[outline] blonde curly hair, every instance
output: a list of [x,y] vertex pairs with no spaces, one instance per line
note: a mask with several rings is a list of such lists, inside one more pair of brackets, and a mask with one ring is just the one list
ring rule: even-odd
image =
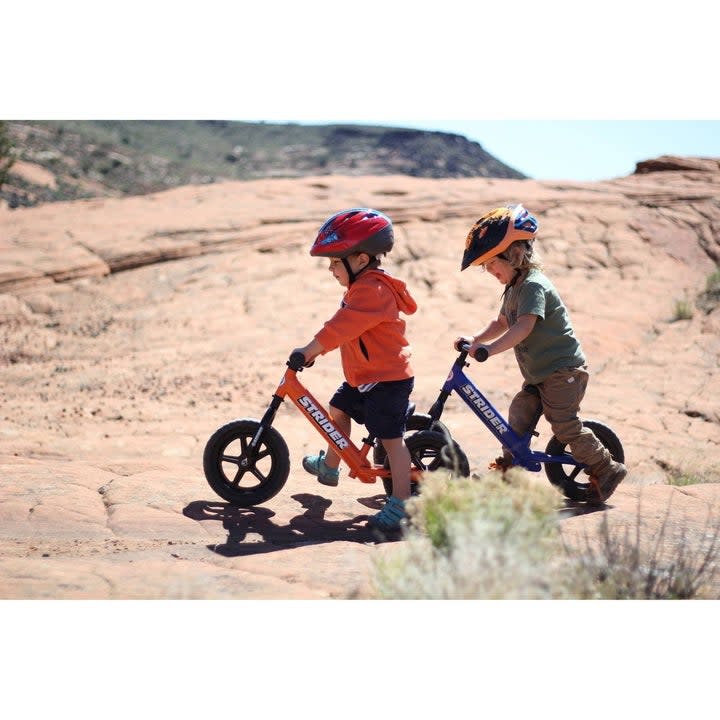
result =
[[511,244],[506,251],[500,254],[499,257],[509,262],[511,266],[517,270],[524,271],[535,268],[542,271],[542,260],[539,254],[534,247],[534,241],[520,240]]

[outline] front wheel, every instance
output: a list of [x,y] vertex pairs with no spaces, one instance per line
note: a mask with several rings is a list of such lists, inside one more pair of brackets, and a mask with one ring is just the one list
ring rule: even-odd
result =
[[[546,474],[551,483],[561,491],[565,497],[573,501],[586,501],[592,498],[591,492],[592,488],[588,480],[579,482],[577,478],[582,475],[584,480],[587,476],[580,467],[572,465],[564,465],[560,463],[545,463]],[[624,462],[624,449],[619,439],[611,428],[597,420],[584,420],[582,426],[591,429],[602,445],[610,452],[612,459],[620,463]],[[545,452],[550,455],[560,455],[566,452],[566,445],[553,436],[549,442]]]
[[262,426],[258,421],[250,419],[239,419],[222,426],[209,439],[204,450],[203,465],[206,480],[215,493],[233,505],[240,507],[249,507],[263,503],[276,495],[286,483],[289,474],[290,464],[288,447],[281,435],[272,426],[264,427],[258,443],[254,448],[251,443]]
[[[470,472],[469,463],[464,452],[456,442],[441,432],[429,430],[423,430],[407,437],[405,442],[410,454],[412,468],[425,472],[430,472],[442,469],[448,469],[461,476],[469,476]],[[388,496],[392,495],[392,478],[383,478],[384,488]],[[411,492],[414,496],[420,492],[417,481],[411,481]],[[389,470],[389,463],[386,457],[384,467]]]

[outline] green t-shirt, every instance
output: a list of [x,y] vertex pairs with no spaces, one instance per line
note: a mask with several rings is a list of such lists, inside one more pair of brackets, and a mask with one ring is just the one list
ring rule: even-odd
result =
[[526,381],[533,384],[541,382],[554,372],[562,368],[583,366],[586,361],[581,346],[574,333],[568,312],[552,282],[538,269],[533,268],[506,292],[501,310],[510,326],[514,325],[518,317],[527,314],[537,315],[538,319],[530,335],[513,349],[522,374]]

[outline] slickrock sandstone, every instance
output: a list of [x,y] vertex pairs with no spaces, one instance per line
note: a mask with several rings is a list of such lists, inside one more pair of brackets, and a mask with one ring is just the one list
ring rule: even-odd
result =
[[[421,308],[407,321],[416,375],[415,403],[427,412],[455,356],[450,344],[458,334],[476,331],[497,313],[501,286],[478,271],[458,272],[466,230],[484,210],[520,200],[538,216],[542,229],[537,243],[548,273],[566,300],[593,374],[582,413],[612,425],[624,443],[630,474],[603,511],[564,518],[569,533],[593,532],[602,516],[622,525],[635,522],[640,499],[643,525],[652,533],[670,501],[671,526],[691,538],[702,535],[706,517],[720,502],[720,309],[695,310],[690,319],[674,320],[677,302],[695,299],[720,261],[720,170],[716,159],[664,158],[642,164],[635,175],[594,183],[483,179],[435,180],[400,177],[324,177],[190,186],[150,196],[50,204],[31,209],[0,208],[0,419],[0,598],[334,598],[371,596],[372,557],[394,546],[373,544],[364,529],[364,519],[378,508],[382,488],[342,476],[339,488],[324,488],[302,470],[300,457],[323,446],[319,436],[287,402],[275,422],[291,450],[291,474],[283,491],[264,506],[243,510],[230,507],[205,484],[201,464],[205,441],[218,426],[236,417],[261,417],[293,348],[305,343],[338,306],[341,290],[320,260],[310,258],[307,250],[321,221],[340,208],[363,205],[380,208],[396,222],[398,244],[384,266],[407,281]],[[443,417],[479,475],[496,453],[495,443],[454,397]],[[503,413],[521,380],[511,353],[467,370]],[[316,397],[327,399],[341,379],[337,352],[322,358],[301,376]],[[667,486],[669,477],[691,473],[716,482],[681,488]],[[549,440],[546,426],[541,425],[537,448]]]

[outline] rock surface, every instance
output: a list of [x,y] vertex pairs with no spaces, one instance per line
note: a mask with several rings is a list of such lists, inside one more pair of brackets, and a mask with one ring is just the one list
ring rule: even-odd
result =
[[[261,417],[281,376],[290,350],[306,343],[336,309],[342,291],[321,262],[306,252],[321,221],[338,209],[366,204],[387,212],[396,223],[398,244],[384,266],[407,281],[420,307],[408,321],[416,378],[414,401],[422,412],[431,406],[455,356],[450,344],[458,334],[475,332],[496,315],[501,287],[481,271],[458,272],[465,234],[475,218],[495,205],[522,200],[542,224],[538,244],[547,271],[567,303],[593,372],[582,413],[610,424],[624,442],[629,475],[602,512],[573,514],[562,521],[571,533],[593,532],[602,516],[622,525],[635,523],[640,499],[642,524],[652,534],[669,506],[671,528],[700,539],[707,517],[720,503],[720,310],[694,311],[691,318],[676,320],[678,303],[695,298],[720,260],[720,171],[715,161],[663,158],[634,175],[596,184],[482,179],[437,180],[402,177],[326,177],[189,186],[142,197],[69,202],[15,210],[0,206],[0,420],[0,598],[58,598],[339,598],[372,596],[372,562],[377,553],[392,552],[394,544],[374,545],[364,528],[364,519],[379,508],[383,489],[342,475],[339,488],[325,488],[301,470],[301,456],[322,447],[322,440],[291,405],[280,408],[275,425],[290,447],[291,473],[284,490],[265,505],[248,510],[234,509],[212,493],[202,473],[202,449],[215,428],[236,417]],[[495,442],[453,397],[443,417],[479,475],[496,454]],[[511,353],[467,370],[502,413],[521,380]],[[300,376],[316,397],[326,401],[341,379],[338,354],[333,352]],[[668,487],[668,478],[693,474],[715,482],[684,487]],[[536,448],[550,439],[542,424]]]

